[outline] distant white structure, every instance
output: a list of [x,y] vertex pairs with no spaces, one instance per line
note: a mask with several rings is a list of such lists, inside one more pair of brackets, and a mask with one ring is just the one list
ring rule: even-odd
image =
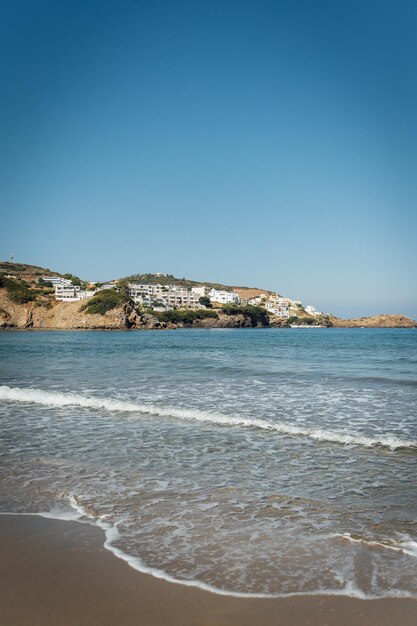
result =
[[55,299],[62,301],[77,301],[81,299],[79,296],[81,290],[79,286],[73,286],[70,280],[70,285],[63,285],[59,284],[55,285]]
[[141,296],[148,296],[157,300],[163,293],[168,291],[168,289],[160,284],[129,283],[128,285],[130,298],[131,296],[133,300]]
[[51,283],[53,287],[60,286],[64,287],[64,286],[68,287],[72,286],[72,282],[71,280],[56,276],[42,276],[42,281]]
[[93,297],[97,291],[91,290],[83,290],[77,285],[73,285],[71,281],[66,279],[60,279],[65,281],[65,284],[55,284],[55,299],[59,301],[74,302]]
[[200,286],[196,287],[192,287],[191,291],[196,294],[200,297],[208,297],[209,292],[209,288],[205,286]]
[[296,308],[300,306],[302,306],[302,304],[301,300],[294,300],[290,298],[282,297],[277,294],[274,294],[270,296],[269,301],[279,306],[286,306],[289,308]]
[[208,296],[212,302],[216,302],[222,304],[231,304],[236,303],[236,304],[240,302],[240,298],[238,294],[234,292],[231,292],[223,290],[217,290],[213,288],[209,291]]
[[97,291],[108,290],[108,289],[112,289],[116,288],[116,283],[110,282],[112,283],[106,283],[97,288]]
[[288,304],[279,304],[272,302],[267,302],[265,305],[265,309],[270,313],[278,317],[286,319],[289,318],[289,309],[287,305]]
[[160,299],[165,306],[172,307],[181,307],[183,306],[193,308],[201,308],[202,306],[199,302],[200,296],[188,289],[174,286],[163,294]]
[[323,314],[319,311],[313,306],[311,305],[309,305],[305,307],[305,311],[311,315],[316,316],[322,315]]
[[96,291],[92,290],[80,290],[79,293],[79,300],[86,299],[93,297],[96,293]]
[[238,293],[211,289],[203,285],[194,287],[190,289],[178,285],[172,284],[168,285],[140,283],[129,283],[128,287],[130,297],[137,303],[152,306],[162,305],[166,307],[176,307],[203,308],[199,301],[200,297],[208,297],[211,301],[223,304],[234,303],[239,303],[240,299]]
[[252,305],[257,306],[264,304],[268,297],[267,294],[261,294],[252,299],[248,300],[248,304]]

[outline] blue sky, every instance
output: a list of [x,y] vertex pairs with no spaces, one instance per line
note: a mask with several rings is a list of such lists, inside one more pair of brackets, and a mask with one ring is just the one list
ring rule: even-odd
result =
[[338,0],[184,2],[8,1],[2,2],[0,25],[0,204],[1,210],[0,255],[97,280],[139,272],[160,271],[197,279],[269,288],[343,316],[401,312],[417,318],[417,5],[414,1]]

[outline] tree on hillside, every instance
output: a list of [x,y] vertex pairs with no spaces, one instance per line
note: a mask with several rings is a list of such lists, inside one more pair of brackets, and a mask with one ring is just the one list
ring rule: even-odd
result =
[[204,306],[208,308],[212,308],[212,304],[210,299],[208,297],[204,296],[203,296],[199,298],[199,303]]

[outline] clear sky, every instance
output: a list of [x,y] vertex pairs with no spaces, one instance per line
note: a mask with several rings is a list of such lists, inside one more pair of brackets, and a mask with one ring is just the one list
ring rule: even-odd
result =
[[0,255],[97,280],[141,272],[165,272],[197,279],[268,288],[341,316],[401,312],[417,318],[417,3],[413,0],[294,0],[210,1],[2,0],[0,12]]

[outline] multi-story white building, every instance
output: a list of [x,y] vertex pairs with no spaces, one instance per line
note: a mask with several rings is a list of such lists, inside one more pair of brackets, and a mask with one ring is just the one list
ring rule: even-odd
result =
[[193,308],[201,308],[202,305],[199,302],[200,296],[197,294],[187,290],[188,289],[176,289],[174,290],[170,290],[166,293],[162,295],[160,299],[164,305],[174,307],[179,307],[183,306]]
[[128,286],[130,295],[134,300],[140,296],[148,296],[157,299],[163,293],[168,291],[168,287],[164,287],[160,284],[151,284],[133,283],[129,283]]
[[159,284],[149,284],[129,283],[129,295],[136,303],[148,306],[153,306],[157,307],[161,305],[166,308],[178,307],[201,308],[202,306],[199,302],[200,295],[192,290],[176,285],[163,286]]
[[44,282],[48,282],[52,284],[55,287],[59,285],[60,286],[72,287],[72,282],[71,280],[56,276],[43,276],[41,277]]
[[80,300],[79,294],[81,290],[79,286],[73,286],[70,280],[70,285],[65,285],[55,284],[55,299],[63,301],[76,301]]
[[231,304],[235,303],[236,304],[240,302],[240,298],[238,294],[234,292],[231,292],[223,290],[217,290],[213,288],[209,292],[208,296],[212,302],[216,302],[222,304]]
[[55,299],[61,301],[65,301],[74,302],[93,297],[96,291],[92,290],[81,290],[80,286],[72,285],[71,280],[69,285],[61,285],[59,284],[55,285]]

